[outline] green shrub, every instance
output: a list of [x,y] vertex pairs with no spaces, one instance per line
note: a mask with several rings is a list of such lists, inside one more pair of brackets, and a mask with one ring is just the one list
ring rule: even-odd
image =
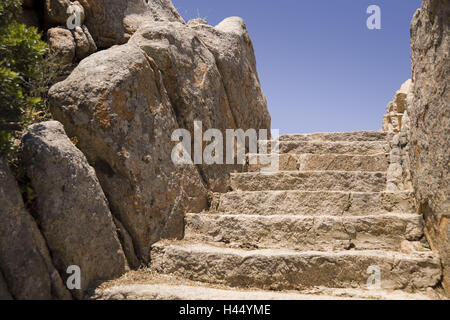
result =
[[48,117],[46,102],[45,98],[47,90],[44,71],[49,66],[45,58],[47,47],[39,32],[35,27],[28,27],[18,22],[17,18],[21,11],[21,0],[1,0],[0,5],[0,102],[0,154],[11,157],[15,151],[14,143],[17,133],[24,129],[29,124]]

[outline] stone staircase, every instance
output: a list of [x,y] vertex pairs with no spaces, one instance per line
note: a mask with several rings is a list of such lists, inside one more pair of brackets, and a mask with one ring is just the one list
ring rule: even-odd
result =
[[[441,279],[441,267],[438,255],[428,249],[424,239],[422,217],[416,213],[411,192],[386,192],[386,174],[389,164],[389,135],[381,132],[354,132],[350,133],[324,133],[282,136],[279,143],[280,171],[270,175],[259,172],[261,165],[247,165],[247,172],[231,174],[232,192],[215,195],[209,212],[186,215],[185,238],[181,241],[163,241],[154,245],[151,254],[153,272],[188,281],[171,286],[138,288],[116,289],[103,296],[136,297],[136,292],[147,292],[147,298],[157,298],[161,289],[165,292],[162,297],[202,299],[209,291],[213,297],[229,299],[260,296],[266,299],[297,299],[328,297],[366,298],[388,299],[392,298],[421,299],[428,297]],[[380,270],[381,281],[379,290],[369,290],[367,284],[371,268]],[[216,292],[218,287],[223,290],[222,295]],[[180,292],[192,292],[186,296]]]

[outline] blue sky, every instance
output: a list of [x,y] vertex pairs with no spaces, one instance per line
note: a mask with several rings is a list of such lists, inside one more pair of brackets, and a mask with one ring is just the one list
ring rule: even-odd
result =
[[[411,77],[409,38],[409,27],[413,14],[421,4],[421,0],[324,0],[320,1],[288,0],[172,0],[175,6],[186,21],[197,16],[204,18],[213,26],[228,16],[240,16],[246,21],[255,49],[260,79],[272,118],[272,129],[280,129],[282,133],[299,133],[329,131],[379,130],[386,105],[404,81]],[[369,15],[365,12],[369,5],[378,5],[381,9],[382,30],[370,30],[365,26]]]

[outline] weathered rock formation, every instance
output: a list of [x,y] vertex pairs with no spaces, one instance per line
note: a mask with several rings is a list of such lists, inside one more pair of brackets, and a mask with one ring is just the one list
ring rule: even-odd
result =
[[[219,129],[225,138],[225,129],[270,129],[270,117],[258,78],[254,51],[245,23],[238,17],[227,18],[214,28],[201,18],[184,22],[169,0],[51,0],[41,1],[26,0],[24,4],[26,23],[47,29],[50,54],[57,57],[61,64],[75,68],[69,76],[50,90],[51,110],[56,120],[31,126],[22,141],[24,164],[36,198],[30,212],[26,209],[18,186],[6,162],[0,161],[0,299],[57,299],[84,298],[97,283],[118,277],[128,270],[150,262],[152,271],[221,286],[275,290],[327,287],[331,290],[356,290],[358,296],[367,296],[366,286],[370,268],[378,265],[382,274],[381,288],[385,290],[424,291],[407,297],[424,297],[442,282],[441,257],[444,266],[443,286],[450,291],[449,158],[449,30],[450,0],[425,0],[411,23],[413,78],[402,86],[388,106],[383,122],[384,132],[356,132],[283,136],[279,145],[281,171],[271,176],[258,172],[265,164],[225,165],[175,165],[172,160],[172,133],[177,129],[187,129],[193,137],[195,120],[202,121],[202,130]],[[164,296],[150,288],[150,293],[119,287],[98,294],[109,299],[114,291],[121,297]],[[70,265],[81,267],[81,290],[68,291],[64,283]],[[66,25],[69,5],[79,6],[82,24],[70,31]],[[435,253],[426,248],[423,228]],[[40,4],[45,14],[41,16],[35,12]],[[255,295],[273,297],[272,293],[262,292]],[[166,286],[167,293],[179,288]]]
[[[261,89],[257,75],[253,49],[245,25],[240,18],[226,20],[215,28],[204,24],[204,31],[195,31],[199,28],[191,28],[181,23],[175,22],[160,22],[148,23],[142,26],[131,39],[130,43],[136,44],[155,60],[157,66],[162,72],[164,84],[176,115],[178,125],[189,130],[193,135],[194,129],[194,120],[200,120],[203,124],[203,131],[212,128],[219,129],[225,138],[226,129],[240,128],[246,130],[250,128],[260,129],[270,129],[270,117],[267,110],[266,101]],[[225,192],[228,178],[227,173],[233,169],[222,165],[218,166],[203,165],[201,169],[207,184],[212,190]],[[227,29],[221,26],[228,25]],[[218,31],[223,29],[227,31]]]
[[55,57],[60,65],[65,66],[70,66],[75,62],[83,59],[89,55],[97,51],[97,46],[85,25],[77,27],[72,31],[63,27],[56,27],[52,28],[47,31],[47,39],[49,47],[49,54]]
[[[180,238],[183,234],[183,216],[185,211],[198,212],[207,207],[207,190],[226,191],[228,187],[228,175],[236,166],[174,166],[171,157],[172,148],[171,135],[175,129],[184,128],[193,133],[194,120],[203,121],[203,130],[214,128],[221,130],[225,137],[225,130],[239,128],[270,129],[270,118],[257,75],[253,48],[243,20],[235,18],[227,20],[215,28],[205,25],[200,29],[179,19],[170,6],[165,6],[163,10],[158,9],[162,4],[156,1],[149,1],[150,12],[157,12],[163,21],[149,20],[138,29],[127,44],[101,51],[84,59],[66,80],[54,86],[50,92],[53,116],[63,123],[70,136],[77,136],[78,146],[94,166],[113,213],[131,237],[138,257],[143,261],[148,261],[150,246],[162,238]],[[130,2],[126,12],[137,10]],[[91,31],[96,29],[88,25]]]
[[391,191],[406,190],[412,190],[410,170],[409,149],[409,134],[410,122],[408,112],[408,108],[411,104],[413,84],[409,78],[396,93],[393,99],[387,106],[387,113],[383,119],[383,131],[390,133],[390,143],[389,168],[387,174],[387,190]]
[[76,6],[78,11],[80,15],[80,22],[83,23],[85,18],[84,8],[82,7],[78,1],[64,0],[45,0],[45,7],[44,14],[45,24],[49,26],[65,25],[68,19],[72,15],[68,11],[69,6]]
[[85,291],[95,285],[96,281],[113,279],[124,273],[129,268],[116,233],[116,229],[105,197],[93,169],[88,163],[84,155],[77,149],[66,135],[62,125],[55,121],[49,121],[32,125],[23,139],[24,159],[29,177],[36,193],[37,201],[36,218],[49,247],[55,266],[63,277],[67,278],[67,267],[75,265],[81,268],[81,290],[74,290],[72,294],[81,299]]
[[[32,125],[23,138],[23,161],[35,195],[32,214],[27,212],[13,176],[4,162],[1,169],[4,184],[13,187],[1,189],[2,219],[9,222],[0,226],[0,281],[0,298],[32,299],[69,298],[83,298],[89,289],[100,281],[118,277],[127,270],[149,261],[151,245],[160,240],[184,237],[184,212],[200,212],[208,207],[209,191],[227,191],[229,173],[243,166],[176,166],[172,160],[172,133],[179,128],[188,129],[193,135],[195,119],[203,122],[203,131],[212,128],[219,129],[225,135],[225,129],[270,129],[270,118],[258,78],[253,48],[244,22],[238,18],[228,19],[215,28],[198,19],[186,24],[168,0],[134,1],[116,0],[53,0],[39,1],[27,0],[23,6],[28,12],[23,16],[47,33],[50,54],[62,65],[72,68],[79,64],[67,79],[55,85],[50,92],[51,107],[54,118],[60,120],[64,126],[55,121]],[[71,264],[81,268],[81,290],[68,291],[62,282],[68,278],[67,269]],[[81,25],[69,30],[66,24],[70,14],[67,10],[72,5],[79,6]],[[76,148],[66,134],[65,129],[77,144]],[[7,246],[12,237],[15,245]],[[98,47],[106,50],[96,53]],[[45,14],[29,15],[40,11]]]
[[184,21],[173,6],[170,0],[79,0],[86,12],[86,24],[93,36],[97,44],[101,48],[107,48],[114,45],[126,43],[132,34],[139,28],[142,23],[150,21],[174,21],[184,23]]
[[383,119],[383,130],[387,132],[393,132],[397,133],[401,131],[403,122],[404,122],[403,117],[407,111],[407,107],[408,103],[407,101],[408,97],[412,92],[412,83],[411,79],[406,81],[396,93],[392,101],[388,104],[387,109],[387,113]]
[[449,223],[450,211],[448,195],[450,194],[448,177],[450,158],[448,151],[450,144],[450,111],[449,107],[450,65],[449,51],[450,43],[449,17],[450,13],[450,1],[424,0],[422,8],[417,11],[413,19],[411,26],[412,80],[408,80],[396,94],[393,101],[388,105],[388,113],[383,120],[383,130],[395,133],[392,140],[391,163],[388,173],[388,189],[393,190],[414,190],[419,209],[424,214],[427,237],[433,248],[441,253],[444,269],[443,285],[448,292],[450,288],[450,228]]
[[[49,55],[57,57],[57,62],[64,66],[69,66],[83,59],[89,55],[97,51],[97,47],[88,29],[84,24],[85,18],[85,12],[83,7],[78,1],[60,0],[29,0],[23,2],[23,12],[19,20],[28,26],[34,26],[42,30],[46,37],[49,47]],[[69,30],[67,26],[68,21],[74,22],[75,11],[81,25],[76,26]],[[67,11],[70,6],[72,11]]]
[[50,92],[52,99],[52,112],[55,118],[63,122],[69,135],[78,137],[78,145],[95,168],[103,189],[109,201],[112,213],[123,225],[132,237],[138,256],[144,261],[148,260],[150,245],[162,237],[181,237],[183,232],[183,215],[185,210],[200,211],[206,207],[206,190],[195,167],[177,167],[171,160],[171,134],[178,127],[173,109],[163,84],[161,73],[154,62],[137,46],[128,44],[97,53],[82,61],[66,80],[55,85]]
[[251,41],[244,21],[238,17],[232,17],[226,19],[215,27],[213,27],[203,22],[197,23],[194,19],[189,25],[197,32],[200,39],[214,55],[218,69],[222,77],[227,94],[228,101],[237,127],[246,130],[250,128],[265,128],[270,129],[270,116],[266,107],[266,101],[259,82],[256,65],[256,61],[253,46]]
[[76,59],[81,60],[93,53],[97,51],[97,47],[95,43],[86,26],[83,25],[79,27],[77,26],[72,32],[75,40],[76,46]]
[[76,43],[74,38],[70,30],[60,27],[48,29],[47,35],[49,48],[49,53],[51,56],[55,56],[59,64],[65,66],[70,65],[73,63],[76,53]]
[[46,243],[39,230],[37,225],[31,215],[26,211],[18,185],[5,160],[0,159],[0,272],[4,277],[10,294],[16,299],[66,299],[71,297],[63,284],[60,276],[53,265]]
[[413,19],[411,27],[411,39],[413,78],[414,86],[412,104],[408,111],[411,123],[410,153],[412,178],[415,192],[420,208],[425,216],[426,232],[432,247],[440,252],[444,267],[443,285],[450,294],[450,183],[449,179],[450,159],[450,22],[450,0],[424,0],[422,8],[417,11]]

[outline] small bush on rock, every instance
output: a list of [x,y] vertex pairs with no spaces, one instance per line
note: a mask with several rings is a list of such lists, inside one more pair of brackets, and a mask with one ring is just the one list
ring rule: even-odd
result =
[[1,0],[0,5],[0,99],[1,103],[0,110],[0,154],[9,158],[14,155],[15,145],[14,141],[17,137],[17,133],[24,129],[28,124],[48,118],[48,113],[45,99],[48,88],[47,74],[49,67],[49,63],[45,58],[47,46],[41,39],[39,31],[33,27],[27,27],[16,20],[21,12],[22,0]]

